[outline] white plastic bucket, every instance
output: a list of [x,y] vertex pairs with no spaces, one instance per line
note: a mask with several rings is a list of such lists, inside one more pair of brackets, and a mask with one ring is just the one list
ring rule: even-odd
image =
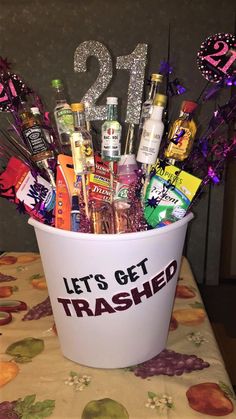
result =
[[120,368],[137,364],[152,358],[165,348],[184,242],[188,223],[194,216],[190,213],[181,220],[164,227],[143,232],[121,234],[101,235],[71,232],[51,227],[30,218],[29,223],[34,227],[39,247],[61,348],[64,356],[78,363],[88,366],[100,368]]

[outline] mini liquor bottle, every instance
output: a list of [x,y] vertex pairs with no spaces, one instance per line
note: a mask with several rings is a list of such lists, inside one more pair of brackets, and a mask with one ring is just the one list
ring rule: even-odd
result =
[[40,112],[38,107],[34,106],[35,107],[31,107],[30,109],[32,113],[35,117],[38,122],[42,128],[43,133],[46,140],[49,145],[53,144],[53,140],[54,140],[52,135],[47,127],[44,126],[43,118]]
[[[152,112],[153,108],[153,102],[155,97],[157,93],[159,93],[160,84],[161,84],[163,80],[163,76],[161,74],[157,74],[153,73],[151,76],[151,84],[147,99],[144,102],[142,106],[140,119],[139,130],[139,131],[142,131],[145,120],[151,117]],[[141,136],[141,132],[140,133]]]
[[121,148],[121,126],[118,120],[117,107],[118,101],[117,97],[107,97],[107,117],[106,121],[102,125],[102,141],[101,152],[102,160],[112,162],[120,160]]
[[164,108],[166,104],[167,97],[161,94],[157,94],[155,97],[154,102],[152,114],[150,118],[145,121],[142,134],[137,156],[137,161],[141,163],[149,165],[155,163],[157,158],[164,129],[164,125],[162,120]]
[[72,110],[65,97],[64,88],[62,81],[58,79],[54,79],[51,83],[54,90],[56,104],[54,110],[54,115],[58,133],[60,142],[63,150],[66,154],[70,154],[70,135],[74,128]]
[[54,154],[49,148],[49,146],[44,136],[43,129],[38,120],[32,112],[27,106],[26,103],[22,102],[22,109],[19,115],[20,116],[22,133],[25,143],[27,147],[31,154],[31,158],[34,163],[41,169],[46,172],[49,179],[53,187],[55,188],[55,177],[53,172],[50,167],[49,160],[54,158]]
[[71,108],[73,113],[74,123],[74,131],[71,133],[70,138],[71,148],[73,160],[75,174],[78,175],[85,174],[94,171],[95,162],[94,161],[94,154],[92,138],[91,134],[86,130],[85,112],[84,103],[72,103]]
[[168,136],[168,144],[164,154],[173,165],[177,159],[177,161],[181,161],[185,160],[188,156],[192,148],[197,129],[196,123],[193,119],[192,115],[197,107],[197,103],[190,101],[183,101],[181,107],[179,118],[175,120],[171,126]]
[[92,233],[97,234],[114,234],[114,220],[113,209],[110,203],[105,201],[97,200],[96,201],[92,201],[90,204],[90,215],[91,229]]
[[49,147],[43,133],[42,127],[41,127],[39,122],[25,102],[22,102],[21,105],[22,108],[19,114],[21,122],[22,134],[26,145],[32,155],[35,155],[47,151]]

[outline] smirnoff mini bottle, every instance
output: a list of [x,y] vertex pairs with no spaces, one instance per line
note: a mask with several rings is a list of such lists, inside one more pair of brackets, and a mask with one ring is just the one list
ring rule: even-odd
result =
[[51,83],[54,90],[55,98],[55,102],[56,102],[54,110],[54,115],[58,133],[61,146],[65,154],[71,154],[70,149],[70,135],[74,128],[72,110],[65,97],[64,88],[62,81],[58,79],[54,79]]

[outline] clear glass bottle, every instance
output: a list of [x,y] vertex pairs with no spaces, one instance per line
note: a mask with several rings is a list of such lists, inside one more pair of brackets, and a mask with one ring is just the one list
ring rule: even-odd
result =
[[104,201],[98,200],[90,202],[90,215],[91,229],[92,233],[97,234],[114,234],[114,218],[113,209],[110,203]]
[[166,158],[168,158],[171,163],[174,164],[176,160],[181,161],[185,160],[188,156],[191,150],[196,133],[197,129],[196,123],[193,119],[192,115],[197,107],[197,103],[190,101],[183,101],[181,107],[179,118],[175,120],[171,126],[168,136],[168,144],[164,154]]
[[140,131],[142,131],[145,120],[151,117],[152,112],[153,108],[153,102],[155,97],[158,92],[159,94],[160,84],[161,84],[163,80],[163,76],[160,74],[153,73],[151,76],[151,84],[147,99],[144,102],[142,106],[140,120],[139,128],[140,135],[141,137],[141,133]]
[[54,91],[55,99],[56,104],[54,110],[54,115],[58,133],[60,142],[62,146],[67,150],[70,145],[70,135],[74,128],[72,110],[65,97],[63,82],[59,79],[54,79],[51,83],[52,87]]
[[53,138],[50,133],[48,129],[44,126],[43,119],[43,118],[40,112],[38,107],[35,106],[30,108],[32,113],[35,117],[41,126],[43,131],[44,136],[48,143],[49,144],[51,145],[53,142]]
[[101,152],[102,160],[112,162],[120,160],[121,148],[121,132],[122,130],[121,125],[118,121],[118,111],[117,113],[118,97],[107,97],[107,117],[106,121],[102,125],[102,141]]
[[21,109],[19,115],[21,121],[21,125],[22,133],[25,143],[31,154],[34,155],[48,151],[48,145],[46,140],[40,123],[37,119],[33,114],[28,105],[24,101],[21,104]]
[[135,131],[135,125],[132,123],[130,123],[128,127],[127,134],[126,138],[125,145],[124,155],[131,154],[133,154],[134,147]]
[[78,175],[85,174],[94,171],[95,164],[94,159],[94,154],[92,138],[91,134],[87,131],[86,126],[84,107],[84,103],[72,103],[71,107],[73,114],[74,125],[74,129],[70,136],[71,148],[75,174]]
[[157,94],[155,97],[154,102],[152,114],[150,118],[145,121],[142,134],[137,156],[137,161],[144,164],[150,165],[155,163],[157,158],[164,129],[164,124],[162,120],[164,108],[165,108],[167,97],[161,94]]

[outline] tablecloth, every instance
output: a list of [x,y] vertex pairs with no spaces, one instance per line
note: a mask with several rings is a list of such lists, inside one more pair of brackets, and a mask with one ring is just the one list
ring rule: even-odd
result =
[[33,419],[47,417],[60,419],[79,418],[85,419],[100,418],[104,419],[174,418],[182,419],[216,417],[235,418],[235,396],[204,307],[199,291],[187,259],[183,257],[178,282],[166,349],[151,361],[128,368],[114,369],[96,369],[80,365],[65,358],[61,353],[40,256],[36,253],[25,253],[7,252],[0,256],[0,295],[1,349],[0,372],[0,419],[14,418]]

